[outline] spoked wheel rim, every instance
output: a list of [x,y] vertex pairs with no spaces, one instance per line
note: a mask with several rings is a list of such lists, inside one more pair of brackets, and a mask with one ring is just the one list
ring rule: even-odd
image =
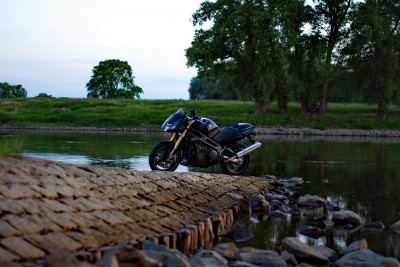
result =
[[166,171],[174,171],[179,165],[179,154],[175,154],[173,157],[169,158],[170,152],[172,151],[173,147],[173,143],[168,141],[162,141],[156,145],[152,150],[150,153],[149,158],[149,162],[150,168],[153,170]]
[[158,167],[156,168],[162,171],[166,171],[170,169],[175,163],[175,155],[172,159],[168,159],[169,153],[169,149],[166,147],[162,147],[164,148],[159,149],[156,154],[154,158],[154,164]]
[[[240,158],[236,159],[236,162],[226,163],[221,163],[220,165],[224,173],[231,175],[235,175],[240,174],[245,171],[248,167],[250,162],[250,155],[248,154]],[[231,148],[234,152],[238,152],[245,147],[241,144],[236,144],[231,147]],[[228,155],[228,157],[235,156],[233,155]]]

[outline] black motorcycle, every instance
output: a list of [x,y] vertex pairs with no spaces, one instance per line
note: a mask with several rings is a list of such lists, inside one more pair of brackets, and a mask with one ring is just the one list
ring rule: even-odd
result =
[[[207,118],[197,117],[195,110],[192,110],[189,117],[183,109],[179,109],[166,120],[161,127],[164,131],[173,133],[170,140],[161,140],[151,151],[149,157],[149,165],[152,170],[167,171],[175,171],[179,164],[186,166],[201,167],[205,168],[219,163],[224,173],[232,175],[238,175],[245,171],[249,165],[250,161],[250,157],[249,153],[261,146],[260,142],[254,140],[255,132],[254,133],[255,126],[248,123],[238,123],[228,127],[220,129],[213,121]],[[244,147],[243,141],[248,140],[250,144]]]

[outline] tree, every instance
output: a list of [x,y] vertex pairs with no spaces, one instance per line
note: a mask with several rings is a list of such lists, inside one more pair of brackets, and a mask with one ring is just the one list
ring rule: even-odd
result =
[[90,98],[140,98],[140,94],[144,92],[141,87],[134,85],[134,76],[132,76],[132,70],[130,66],[127,61],[123,61],[115,59],[101,61],[97,67],[96,65],[92,70],[93,74],[90,80],[86,85],[88,92],[87,97]]
[[388,105],[391,103],[398,103],[400,99],[400,3],[397,1],[384,1],[369,0],[359,4],[353,13],[351,42],[345,47],[344,52],[347,56],[345,62],[351,71],[352,75],[357,86],[361,87],[362,94],[364,101],[377,104],[377,116],[381,118],[385,118],[388,111]]
[[214,2],[208,1],[203,2],[198,10],[193,15],[193,24],[201,26],[208,21],[214,22],[209,29],[197,29],[191,45],[186,51],[187,66],[195,66],[198,70],[199,77],[224,77],[224,81],[243,99],[254,99],[256,113],[266,113],[275,90],[284,72],[284,67],[282,47],[279,41],[280,32],[278,20],[276,16],[276,6],[279,1],[267,0],[218,0]]
[[[321,115],[327,112],[327,103],[329,86],[333,78],[332,71],[332,64],[335,58],[335,51],[337,51],[338,45],[347,37],[349,20],[349,14],[353,5],[354,5],[353,0],[314,0],[315,8],[315,19],[312,26],[313,27],[314,35],[318,37],[321,42],[321,48],[323,53],[322,64],[323,68],[322,84],[320,94],[320,101],[318,111]],[[340,56],[338,53],[336,56]]]
[[23,85],[13,85],[9,84],[6,82],[2,83],[0,83],[0,98],[18,98],[27,97],[27,91],[21,86]]
[[191,79],[189,89],[189,95],[190,99],[196,100],[207,99],[232,100],[237,100],[239,99],[237,95],[234,90],[228,90],[223,78],[208,77],[206,78],[195,77]]

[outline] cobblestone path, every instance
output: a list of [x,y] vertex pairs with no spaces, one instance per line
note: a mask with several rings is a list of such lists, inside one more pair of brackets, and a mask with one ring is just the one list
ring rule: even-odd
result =
[[135,240],[174,232],[208,217],[219,214],[225,209],[230,208],[238,202],[228,192],[243,196],[256,193],[267,187],[270,181],[254,177],[237,177],[224,175],[200,173],[178,173],[139,171],[83,165],[72,165],[31,158],[0,156],[0,264],[27,261],[43,258],[55,248],[72,252],[84,249],[109,245],[125,240]]

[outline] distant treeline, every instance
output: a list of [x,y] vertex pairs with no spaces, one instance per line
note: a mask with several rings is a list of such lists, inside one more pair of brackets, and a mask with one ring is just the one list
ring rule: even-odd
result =
[[389,104],[399,103],[400,97],[400,2],[369,0],[362,1],[344,0],[314,0],[310,6],[309,1],[299,0],[217,0],[203,2],[200,7],[192,16],[193,24],[200,27],[196,32],[191,45],[186,51],[187,65],[196,67],[198,71],[197,77],[191,80],[189,91],[191,99],[242,99],[255,101],[255,113],[267,113],[273,101],[278,102],[280,113],[287,114],[289,100],[301,103],[301,114],[325,114],[328,109],[328,102],[337,102],[370,103],[375,104],[378,117],[386,117]]

